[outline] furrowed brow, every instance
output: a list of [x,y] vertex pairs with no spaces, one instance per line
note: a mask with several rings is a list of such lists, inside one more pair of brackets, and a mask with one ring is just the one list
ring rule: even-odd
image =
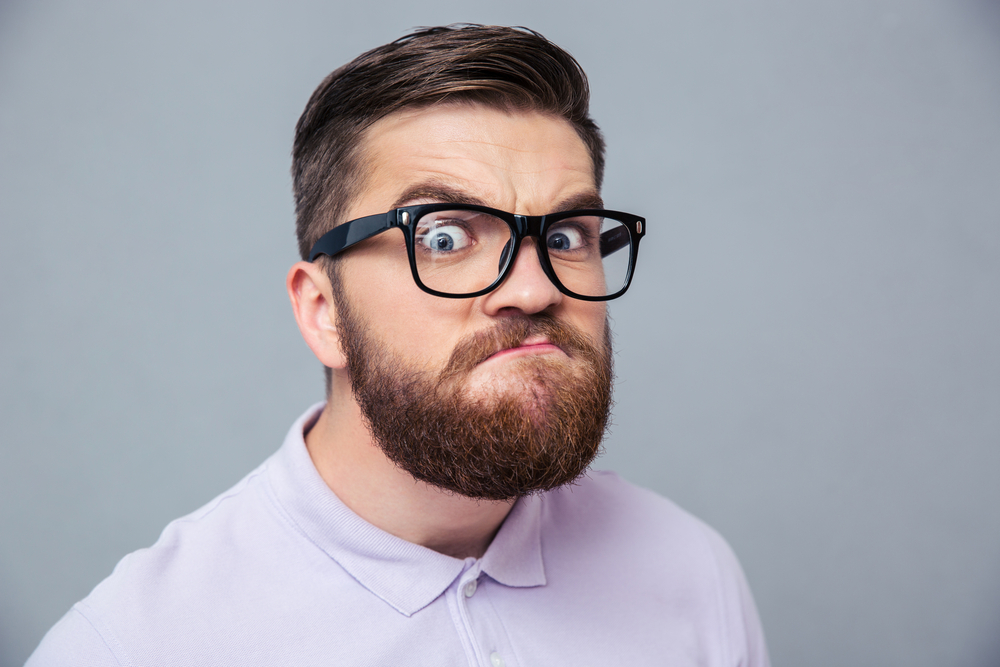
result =
[[[429,200],[433,202],[488,206],[484,201],[462,190],[437,182],[432,181],[415,185],[408,189],[397,199],[392,208],[397,208],[414,202],[418,200]],[[554,206],[550,212],[557,212],[584,209],[604,209],[604,203],[599,193],[595,190],[591,190],[568,197]]]

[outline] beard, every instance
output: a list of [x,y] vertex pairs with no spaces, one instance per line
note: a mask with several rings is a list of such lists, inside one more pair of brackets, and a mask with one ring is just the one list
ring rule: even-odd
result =
[[[598,350],[581,332],[549,315],[504,318],[492,328],[465,338],[456,346],[446,366],[437,374],[416,370],[369,335],[336,286],[334,290],[340,340],[348,365],[352,390],[376,444],[392,462],[418,480],[471,499],[506,500],[572,483],[582,475],[598,453],[609,420],[613,374],[609,328],[606,320],[603,346]],[[503,382],[485,386],[476,396],[470,395],[468,378],[475,367],[493,353],[520,345],[526,338],[542,335],[564,351],[571,359],[543,355],[515,358],[505,363]]]

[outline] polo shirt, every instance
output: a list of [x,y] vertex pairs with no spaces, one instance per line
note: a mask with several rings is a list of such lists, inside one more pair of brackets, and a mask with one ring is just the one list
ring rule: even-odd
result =
[[320,478],[305,447],[303,433],[323,409],[319,403],[297,420],[279,450],[238,484],[197,511],[168,525],[154,546],[134,552],[53,627],[27,663],[27,667],[201,665],[250,667],[260,665],[401,665],[506,667],[568,665],[767,666],[765,642],[751,596],[735,556],[717,533],[663,497],[628,484],[611,472],[590,472],[575,484],[518,499],[482,558],[456,559],[395,537],[370,524],[349,510]]

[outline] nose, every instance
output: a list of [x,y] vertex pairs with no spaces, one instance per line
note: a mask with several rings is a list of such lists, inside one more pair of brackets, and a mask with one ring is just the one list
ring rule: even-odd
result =
[[496,289],[483,297],[483,307],[485,312],[490,315],[518,312],[525,314],[536,314],[559,304],[564,297],[544,272],[539,259],[536,244],[538,239],[527,237],[522,243],[510,272],[502,284]]

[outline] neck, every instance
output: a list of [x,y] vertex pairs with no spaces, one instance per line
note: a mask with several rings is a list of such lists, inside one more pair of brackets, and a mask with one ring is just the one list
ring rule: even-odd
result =
[[417,480],[390,461],[372,439],[356,402],[350,393],[334,390],[319,419],[305,437],[307,448],[319,474],[344,504],[366,521],[398,537],[456,558],[482,557],[512,506],[514,501],[490,501],[473,499],[449,492]]

